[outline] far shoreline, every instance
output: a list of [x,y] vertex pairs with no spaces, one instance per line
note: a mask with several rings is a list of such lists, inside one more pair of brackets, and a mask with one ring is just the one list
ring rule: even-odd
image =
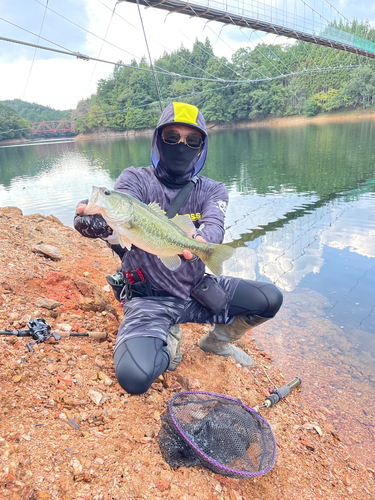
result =
[[[366,120],[375,120],[375,106],[367,109],[321,113],[315,116],[310,117],[303,115],[298,115],[279,117],[272,116],[261,120],[226,122],[208,122],[207,127],[208,133],[212,132],[226,130],[237,130],[253,128],[268,128],[295,127],[307,125],[318,125],[330,123],[351,122]],[[101,129],[91,133],[81,134],[70,138],[76,141],[84,141],[88,140],[115,137],[123,137],[132,138],[152,135],[155,129],[132,129],[121,131],[114,131],[110,129]],[[7,139],[0,141],[0,147],[4,145],[32,144],[34,142],[29,139],[21,138],[15,139]]]

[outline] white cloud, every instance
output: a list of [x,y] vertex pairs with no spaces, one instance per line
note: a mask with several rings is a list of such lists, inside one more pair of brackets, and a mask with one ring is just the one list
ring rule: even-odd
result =
[[[369,258],[375,258],[375,230],[372,221],[374,220],[375,210],[369,209],[369,203],[365,200],[357,201],[355,209],[346,213],[334,223],[327,233],[322,235],[321,242],[333,248],[342,249],[349,248],[350,251]],[[360,225],[351,224],[351,220],[363,221]]]

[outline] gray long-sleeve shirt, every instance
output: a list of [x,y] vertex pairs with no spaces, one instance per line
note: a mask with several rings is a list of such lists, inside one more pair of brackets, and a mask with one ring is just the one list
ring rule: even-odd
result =
[[[189,215],[197,229],[197,234],[201,234],[207,242],[222,243],[225,231],[224,224],[225,214],[228,202],[228,193],[226,188],[223,184],[203,176],[199,176],[197,183],[178,212],[181,215]],[[197,284],[204,274],[205,264],[199,259],[193,262],[182,261],[181,266],[175,271],[169,270],[160,260],[157,256],[148,253],[132,245],[131,251],[127,251],[122,260],[123,271],[132,270],[139,268],[146,274],[150,281],[151,287],[156,290],[163,290],[174,296],[186,299],[190,296],[191,289]],[[158,180],[153,166],[136,168],[130,167],[124,170],[120,175],[115,184],[114,189],[121,192],[125,192],[146,204],[157,202],[165,212],[173,201],[180,189],[172,189],[167,187]]]

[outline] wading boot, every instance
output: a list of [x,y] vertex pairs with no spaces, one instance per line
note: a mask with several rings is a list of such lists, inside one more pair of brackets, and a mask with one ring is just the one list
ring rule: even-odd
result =
[[239,315],[234,317],[233,321],[229,324],[214,324],[210,329],[206,335],[201,338],[198,342],[199,347],[204,351],[209,352],[226,357],[232,357],[240,364],[247,367],[254,367],[254,360],[246,353],[238,347],[229,343],[238,340],[248,331],[258,325],[266,321],[271,318],[265,318],[255,315],[251,315],[245,316]]
[[181,348],[182,334],[179,324],[169,326],[168,332],[167,345],[163,347],[164,351],[169,355],[170,363],[168,369],[170,371],[174,371],[178,365],[182,360]]

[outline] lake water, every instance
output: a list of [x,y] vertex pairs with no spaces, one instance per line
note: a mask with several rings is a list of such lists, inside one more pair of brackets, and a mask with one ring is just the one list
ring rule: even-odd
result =
[[[302,377],[305,397],[316,407],[326,409],[325,414],[345,436],[346,442],[363,461],[373,453],[369,445],[373,440],[375,404],[375,121],[367,119],[363,121],[284,128],[267,128],[215,132],[210,135],[208,159],[202,173],[226,185],[231,196],[226,221],[226,241],[237,249],[234,256],[225,266],[225,273],[274,283],[284,292],[284,305],[277,317],[255,330],[259,347],[267,350],[286,378]],[[150,162],[150,136],[132,139],[122,138],[80,142],[51,141],[47,143],[0,148],[0,206],[17,206],[26,214],[36,213],[56,215],[64,224],[71,226],[76,204],[90,195],[92,184],[112,188],[120,172],[129,166],[147,166]]]

